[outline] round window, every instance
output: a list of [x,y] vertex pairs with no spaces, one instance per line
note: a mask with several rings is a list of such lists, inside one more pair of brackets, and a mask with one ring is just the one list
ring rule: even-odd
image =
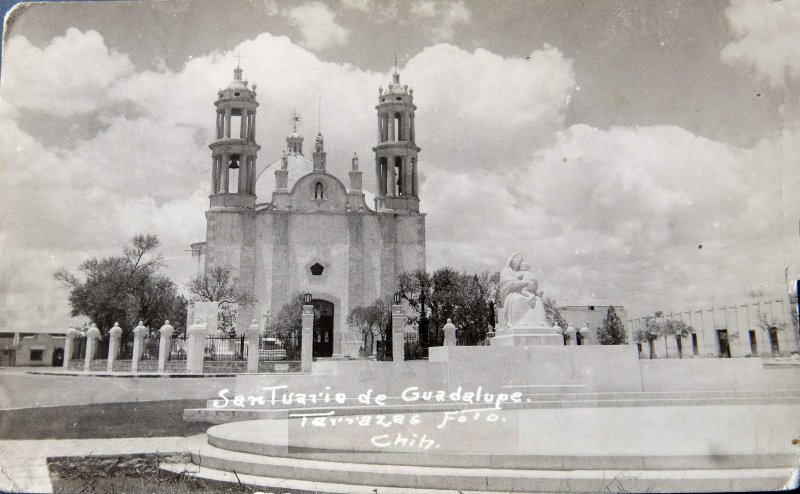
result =
[[238,97],[238,95],[239,97],[241,93],[237,91],[238,92],[234,92],[234,96]]

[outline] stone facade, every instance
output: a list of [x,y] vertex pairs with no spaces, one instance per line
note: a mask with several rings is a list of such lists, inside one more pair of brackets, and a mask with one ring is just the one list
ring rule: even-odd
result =
[[[218,101],[217,140],[211,143],[214,169],[210,209],[206,212],[207,228],[205,244],[192,244],[207,272],[216,266],[232,266],[244,289],[250,290],[259,299],[254,308],[240,309],[237,319],[237,332],[242,334],[253,318],[265,324],[270,314],[275,314],[296,293],[312,293],[313,299],[333,303],[333,355],[354,355],[358,350],[359,337],[348,332],[346,318],[351,309],[391,295],[396,289],[396,279],[402,272],[425,268],[425,215],[419,212],[417,153],[419,149],[414,143],[414,119],[413,90],[401,85],[397,73],[386,91],[381,88],[377,107],[379,134],[375,151],[375,168],[379,189],[372,208],[366,203],[357,156],[353,157],[348,187],[337,177],[327,172],[323,136],[316,135],[312,161],[303,155],[303,139],[295,130],[287,139],[287,152],[268,166],[257,166],[254,123],[244,122],[239,139],[230,137],[226,114],[255,113],[255,91],[248,89],[238,68],[231,87],[237,91],[222,90]],[[239,188],[234,191],[228,172],[242,166],[235,145],[246,151],[246,176],[238,179]]]

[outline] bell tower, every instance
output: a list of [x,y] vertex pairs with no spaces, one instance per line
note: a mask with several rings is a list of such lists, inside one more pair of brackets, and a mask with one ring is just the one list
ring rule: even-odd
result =
[[419,212],[418,168],[417,155],[420,150],[415,143],[415,129],[414,114],[416,107],[413,103],[413,89],[400,84],[400,76],[395,68],[392,81],[386,91],[379,87],[379,101],[376,107],[378,120],[378,143],[373,149],[375,154],[378,189],[376,197],[378,211],[394,210],[398,211]]
[[246,80],[242,80],[242,70],[238,65],[234,71],[234,78],[228,87],[218,92],[218,98],[215,103],[216,113],[215,139],[209,146],[212,152],[212,193],[210,197],[211,208],[229,208],[254,209],[255,205],[256,157],[260,146],[255,142],[256,130],[256,84],[250,89]]

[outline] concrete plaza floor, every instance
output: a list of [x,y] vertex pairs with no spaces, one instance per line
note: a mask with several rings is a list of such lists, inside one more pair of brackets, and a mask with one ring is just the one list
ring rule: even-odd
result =
[[[234,377],[174,378],[167,376],[150,376],[117,378],[75,373],[64,374],[61,369],[45,368],[2,368],[0,372],[0,409],[4,410],[116,403],[200,398],[205,399],[214,397],[220,389],[233,386]],[[187,452],[188,437],[166,437],[144,438],[11,440],[0,438],[0,492],[52,492],[46,458],[65,456],[96,456],[130,454]]]
[[[0,440],[0,492],[52,493],[53,489],[50,479],[47,464],[47,457],[66,457],[121,455],[151,453],[181,453],[189,451],[190,437],[160,437],[152,438],[84,439],[46,440]],[[194,438],[195,442],[200,438]]]

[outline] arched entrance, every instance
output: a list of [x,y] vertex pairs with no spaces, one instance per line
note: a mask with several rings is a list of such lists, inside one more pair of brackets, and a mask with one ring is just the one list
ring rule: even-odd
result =
[[315,311],[315,317],[313,329],[313,357],[331,357],[333,354],[333,339],[334,311],[334,303],[324,300],[315,299],[311,301]]
[[64,348],[56,348],[53,353],[52,358],[51,364],[55,367],[59,367],[63,366],[64,356]]

